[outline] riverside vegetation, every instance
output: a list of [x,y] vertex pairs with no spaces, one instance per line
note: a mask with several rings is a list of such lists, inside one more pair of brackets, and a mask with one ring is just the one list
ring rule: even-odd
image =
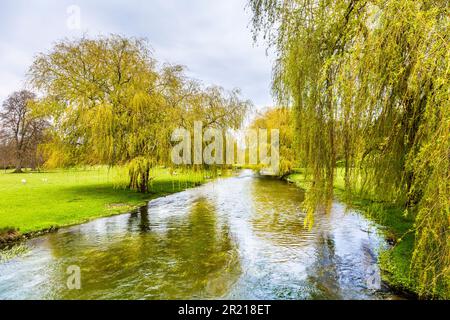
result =
[[401,220],[403,215],[412,221],[407,242],[412,243],[412,252],[401,256],[405,244],[399,243],[390,270],[402,270],[407,283],[414,283],[414,291],[421,297],[450,297],[450,58],[450,6],[448,0],[341,0],[337,1],[281,0],[250,0],[249,4],[254,14],[253,21],[256,40],[262,34],[277,54],[274,70],[273,92],[280,104],[291,107],[295,121],[294,149],[297,154],[298,164],[311,180],[305,202],[305,209],[309,215],[304,226],[313,228],[315,211],[329,201],[341,165],[343,170],[340,186],[350,195],[360,194],[372,201],[399,208],[382,214],[390,221]]
[[[4,102],[0,120],[0,148],[9,156],[1,156],[4,167],[16,167],[15,175],[5,173],[0,176],[2,192],[0,222],[4,239],[19,237],[16,228],[25,233],[82,222],[96,217],[125,211],[155,196],[177,191],[202,181],[201,176],[216,175],[220,169],[214,166],[191,166],[178,171],[171,161],[170,155],[174,142],[171,138],[172,132],[179,127],[192,131],[195,121],[202,122],[204,130],[215,128],[224,130],[240,128],[251,103],[241,98],[239,89],[227,91],[217,86],[204,86],[200,81],[186,77],[183,66],[158,63],[152,56],[147,41],[140,39],[112,35],[103,37],[59,41],[47,53],[39,53],[30,67],[27,78],[30,87],[40,93],[39,97],[28,91],[15,92]],[[21,174],[23,163],[37,163],[27,153],[39,153],[40,164],[48,173]],[[58,168],[74,168],[100,166],[99,170],[73,171]],[[119,170],[121,174],[119,180],[111,179]],[[35,127],[36,122],[42,130],[26,130]],[[178,176],[172,175],[177,170]]]

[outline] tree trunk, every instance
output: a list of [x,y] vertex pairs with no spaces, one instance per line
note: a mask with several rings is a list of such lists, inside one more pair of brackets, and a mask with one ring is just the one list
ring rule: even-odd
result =
[[37,165],[37,161],[36,156],[33,156],[31,159],[30,163],[30,167],[31,171],[36,171]]
[[20,160],[19,160],[16,165],[16,167],[13,173],[23,173],[22,169],[22,165]]
[[18,153],[17,156],[15,169],[13,173],[23,173],[22,168],[22,158],[20,153]]

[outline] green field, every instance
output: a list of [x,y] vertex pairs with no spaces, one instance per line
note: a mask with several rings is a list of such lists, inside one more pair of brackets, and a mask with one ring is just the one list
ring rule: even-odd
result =
[[150,173],[154,177],[149,194],[143,194],[125,189],[127,182],[127,171],[123,168],[110,169],[103,167],[63,170],[17,174],[6,172],[0,173],[0,230],[17,230],[23,234],[59,227],[82,223],[100,217],[126,212],[138,206],[144,205],[146,201],[156,197],[180,191],[202,183],[205,179],[203,172],[194,172],[188,171],[171,174],[165,169],[156,169]]

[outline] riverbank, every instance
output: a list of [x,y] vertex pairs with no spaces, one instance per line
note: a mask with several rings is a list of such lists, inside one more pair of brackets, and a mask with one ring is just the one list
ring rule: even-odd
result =
[[97,218],[125,213],[144,205],[150,200],[200,185],[206,181],[206,176],[205,172],[180,171],[171,174],[168,169],[154,169],[151,174],[154,178],[151,184],[151,192],[147,194],[138,193],[127,189],[127,176],[125,168],[90,167],[85,169],[60,170],[41,172],[31,172],[20,174],[14,174],[7,172],[0,173],[0,244],[34,236],[53,231],[59,228],[84,223]]
[[[23,250],[18,249],[5,257],[21,255],[1,265],[0,284],[0,299],[63,300],[183,300],[196,299],[279,300],[370,300],[403,298],[389,288],[379,291],[371,290],[366,278],[378,255],[378,249],[384,239],[369,220],[357,214],[346,214],[344,205],[336,204],[329,215],[317,215],[313,231],[303,228],[302,212],[298,205],[304,198],[304,193],[295,186],[244,170],[238,175],[208,183],[198,188],[161,198],[131,213],[101,219],[69,228],[25,242]],[[79,266],[82,280],[80,291],[67,289],[67,268],[71,266]]]
[[[356,194],[349,194],[345,192],[344,171],[339,169],[334,184],[334,192],[336,197],[351,208],[359,211],[383,227],[386,240],[391,246],[391,248],[381,253],[379,262],[382,273],[383,280],[391,287],[398,291],[417,296],[418,289],[418,285],[414,278],[410,276],[410,267],[414,246],[414,234],[413,230],[414,220],[410,217],[405,216],[402,209],[388,203],[378,202]],[[304,175],[300,172],[286,176],[287,181],[293,183],[303,189],[308,190],[310,186],[310,181],[304,179]]]

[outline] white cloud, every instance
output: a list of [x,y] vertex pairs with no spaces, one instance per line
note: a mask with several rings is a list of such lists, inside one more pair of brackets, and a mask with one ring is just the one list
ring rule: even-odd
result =
[[[20,89],[27,70],[35,54],[49,50],[54,42],[64,37],[77,37],[86,32],[90,36],[114,33],[130,36],[144,37],[148,39],[159,61],[182,64],[188,67],[189,74],[207,84],[217,84],[229,89],[240,87],[245,98],[251,99],[257,106],[263,107],[272,104],[270,96],[271,59],[266,57],[264,45],[254,47],[249,26],[250,12],[244,10],[247,0],[152,0],[94,1],[82,0],[76,1],[40,0],[36,1],[16,0],[2,0],[0,7],[0,101],[13,90]],[[81,10],[81,30],[72,30],[67,27],[67,8],[71,5],[78,5]]]

